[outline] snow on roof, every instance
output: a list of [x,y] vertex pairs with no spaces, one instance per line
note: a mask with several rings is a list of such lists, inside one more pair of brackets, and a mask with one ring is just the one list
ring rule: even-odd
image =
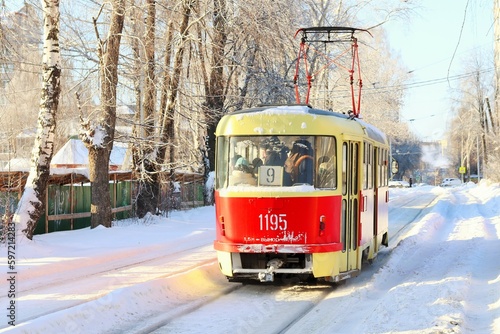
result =
[[81,165],[88,164],[88,151],[81,140],[75,139],[70,139],[52,158],[51,164],[79,164]]
[[123,143],[119,143],[115,142],[112,149],[110,157],[110,164],[117,165],[122,165],[126,156],[128,145]]
[[29,171],[31,163],[30,164],[30,159],[26,158],[12,158],[8,163],[3,166],[3,171],[10,171],[8,170],[17,171]]
[[[82,141],[78,139],[70,139],[54,156],[51,162],[51,165],[88,165],[88,150]],[[110,156],[110,165],[122,165],[126,154],[127,148],[127,144],[119,143],[115,142]]]
[[121,105],[116,107],[116,113],[119,115],[134,115],[135,113],[133,107],[126,105]]
[[35,128],[29,128],[31,129],[26,129],[22,130],[19,134],[16,135],[17,138],[33,138],[37,135],[36,134],[37,129]]

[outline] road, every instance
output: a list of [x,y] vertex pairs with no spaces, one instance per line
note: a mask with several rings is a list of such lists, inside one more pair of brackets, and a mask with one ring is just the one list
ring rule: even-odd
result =
[[[243,285],[229,282],[220,274],[212,246],[213,233],[194,233],[187,238],[162,245],[144,246],[143,252],[120,252],[103,260],[76,258],[62,265],[48,264],[50,270],[35,269],[18,281],[19,309],[16,328],[2,328],[0,332],[41,333],[55,332],[86,333],[93,328],[93,332],[110,333],[264,333],[333,332],[337,333],[436,332],[486,332],[500,325],[500,306],[484,313],[485,305],[500,303],[500,278],[481,269],[486,266],[495,267],[500,251],[498,240],[500,221],[496,204],[466,190],[424,187],[394,191],[390,201],[390,245],[382,250],[372,264],[364,268],[359,276],[338,284]],[[0,302],[7,303],[7,295],[2,295]]]

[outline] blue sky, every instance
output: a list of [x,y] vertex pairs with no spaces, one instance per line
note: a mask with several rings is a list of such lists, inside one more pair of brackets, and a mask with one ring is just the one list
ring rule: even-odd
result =
[[[413,79],[409,82],[421,87],[406,90],[405,104],[401,113],[402,120],[408,122],[412,131],[420,138],[426,140],[436,140],[443,139],[449,122],[453,116],[452,91],[459,86],[460,80],[453,80],[457,75],[461,75],[467,72],[466,65],[467,60],[479,53],[485,61],[490,58],[493,50],[493,0],[421,0],[418,15],[413,15],[409,21],[392,22],[386,26],[390,43],[394,54],[400,55],[403,62],[412,73]],[[488,63],[485,68],[493,69],[493,63]]]

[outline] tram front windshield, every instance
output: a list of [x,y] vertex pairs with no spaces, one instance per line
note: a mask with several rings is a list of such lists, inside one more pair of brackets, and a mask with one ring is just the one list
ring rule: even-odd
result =
[[217,144],[217,182],[216,186],[218,189],[233,186],[268,187],[287,187],[299,185],[310,185],[320,189],[335,189],[337,185],[337,174],[336,143],[334,137],[326,136],[242,136],[238,137],[219,137]]

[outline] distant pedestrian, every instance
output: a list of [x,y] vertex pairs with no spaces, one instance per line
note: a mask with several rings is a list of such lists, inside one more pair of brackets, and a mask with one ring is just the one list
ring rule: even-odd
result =
[[409,181],[409,187],[412,187],[412,178],[410,178]]

